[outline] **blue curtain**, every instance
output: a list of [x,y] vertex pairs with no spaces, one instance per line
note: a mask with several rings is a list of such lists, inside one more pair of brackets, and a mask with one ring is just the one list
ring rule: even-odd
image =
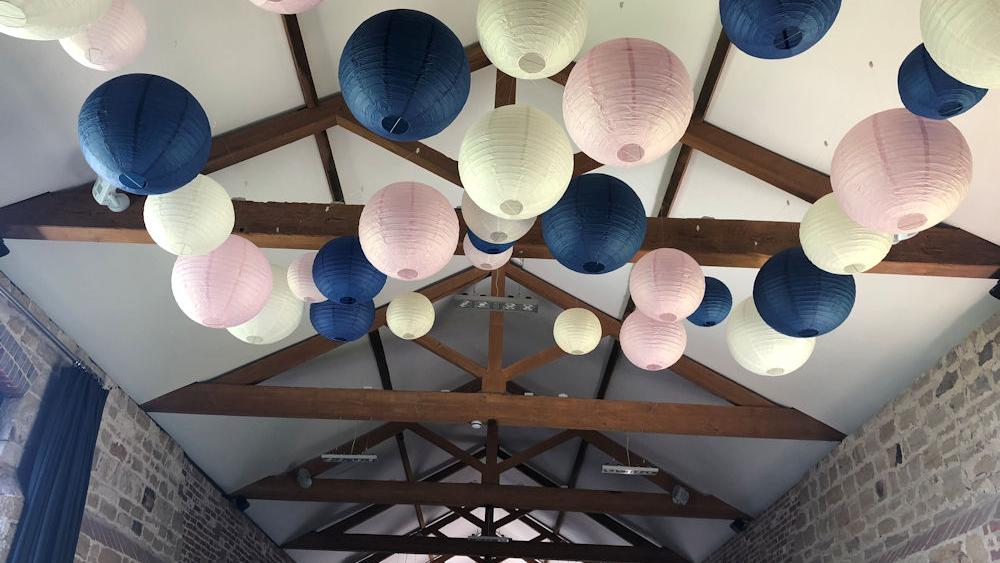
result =
[[18,478],[24,494],[24,505],[8,559],[12,563],[69,563],[73,561],[83,515],[96,441],[108,392],[86,371],[77,365],[60,369],[52,378],[42,400],[37,418],[28,440],[18,471]]

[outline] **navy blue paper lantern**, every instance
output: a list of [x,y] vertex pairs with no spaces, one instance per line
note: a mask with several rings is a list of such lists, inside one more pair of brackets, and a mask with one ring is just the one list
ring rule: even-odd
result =
[[720,14],[724,31],[733,44],[749,55],[764,59],[781,59],[798,55],[815,45],[833,25],[841,5],[840,0],[720,0]]
[[978,103],[986,94],[988,90],[965,84],[950,76],[933,61],[923,44],[920,44],[906,57],[900,66],[897,78],[898,91],[903,104],[911,113],[931,119],[946,119],[963,113]]
[[330,301],[326,301],[311,304],[309,313],[312,326],[321,335],[331,340],[342,342],[354,341],[362,337],[370,331],[375,317],[375,307],[373,301],[366,301],[349,304],[343,304]]
[[590,274],[606,273],[618,269],[629,261],[641,247],[646,231],[646,216],[641,200],[626,183],[609,175],[594,173],[573,178],[561,199],[549,210],[542,215],[542,232],[545,243],[557,261],[573,271]]
[[439,133],[451,123],[462,109],[469,95],[471,75],[463,45],[450,29],[434,17],[416,10],[398,9],[380,13],[363,22],[348,39],[340,59],[339,80],[344,99],[352,114],[369,130],[386,138],[402,141],[420,140]]
[[372,300],[383,288],[387,280],[387,276],[375,268],[364,255],[359,238],[355,236],[343,236],[326,242],[314,259],[312,272],[315,285],[328,300],[343,304],[350,304]]
[[718,325],[727,317],[731,310],[733,301],[729,288],[719,279],[712,277],[705,277],[705,293],[699,307],[686,319],[697,326],[708,327]]
[[513,246],[514,242],[506,243],[499,243],[483,240],[470,230],[467,231],[470,241],[475,248],[487,254],[499,254],[506,251]]
[[759,271],[754,283],[753,294],[754,303],[763,320],[773,329],[788,336],[799,337],[812,337],[828,333],[845,321],[853,308],[856,292],[853,276],[833,274],[820,269],[810,262],[801,248],[797,247],[780,252],[771,257]]
[[83,103],[78,120],[78,138],[85,160],[100,177],[127,191],[142,195],[162,194],[170,192],[190,182],[202,171],[208,159],[211,142],[210,123],[201,105],[185,88],[167,78],[146,74],[128,74],[111,79],[94,90]]

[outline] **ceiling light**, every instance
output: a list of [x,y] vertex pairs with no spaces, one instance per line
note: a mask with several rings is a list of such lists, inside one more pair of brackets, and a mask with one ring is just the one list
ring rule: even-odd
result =
[[629,466],[614,464],[604,464],[602,467],[602,474],[610,474],[632,476],[649,476],[659,474],[659,468],[655,467],[639,466]]

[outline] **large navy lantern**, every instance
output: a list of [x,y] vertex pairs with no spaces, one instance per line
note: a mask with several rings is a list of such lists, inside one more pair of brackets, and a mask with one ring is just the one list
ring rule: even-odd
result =
[[316,255],[313,264],[313,280],[320,292],[329,300],[343,304],[349,304],[372,300],[381,291],[387,280],[387,276],[375,268],[364,255],[359,238],[355,236],[343,236],[327,242]]
[[733,300],[730,290],[721,280],[713,277],[705,277],[705,292],[699,307],[686,319],[697,326],[708,327],[720,324],[728,315],[731,311]]
[[143,195],[168,193],[192,181],[203,169],[208,159],[211,142],[210,123],[201,105],[185,88],[167,78],[146,74],[128,74],[111,79],[100,86],[89,95],[81,108],[78,120],[79,143],[86,161],[98,176],[127,191]]
[[965,84],[950,76],[933,61],[923,44],[919,44],[903,61],[898,71],[897,84],[900,97],[905,107],[914,114],[933,119],[946,119],[963,113],[978,103],[986,94],[988,90]]
[[833,25],[840,8],[841,0],[720,0],[720,12],[723,29],[728,38],[742,51],[754,57],[765,59],[782,59],[800,54],[815,45]]
[[845,321],[854,306],[856,290],[853,276],[833,274],[820,269],[810,262],[801,248],[797,247],[780,252],[771,257],[758,272],[753,289],[754,304],[764,321],[775,330],[789,336],[798,337],[812,337],[828,333]]
[[605,273],[618,269],[629,261],[641,247],[646,231],[646,216],[641,200],[626,183],[614,177],[598,173],[581,175],[573,179],[561,199],[549,210],[542,215],[542,232],[544,241],[556,260],[571,270],[589,274]]
[[311,304],[309,313],[312,326],[321,335],[331,340],[342,342],[354,341],[362,337],[370,331],[375,317],[375,307],[373,301],[367,301],[350,304],[343,304],[331,301],[326,301]]
[[467,232],[467,233],[472,244],[475,248],[487,254],[499,254],[504,252],[513,246],[514,242],[504,243],[499,243],[485,240],[479,237],[470,229]]
[[440,21],[430,15],[414,10],[399,9],[382,12],[363,22],[349,38],[340,59],[339,80],[344,99],[352,113],[367,129],[386,138],[403,141],[420,140],[439,133],[452,122],[462,109],[469,95],[471,74],[463,46],[454,33]]

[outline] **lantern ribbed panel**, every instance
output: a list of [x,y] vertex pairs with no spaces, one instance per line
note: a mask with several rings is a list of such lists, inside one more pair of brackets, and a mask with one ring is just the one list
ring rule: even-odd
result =
[[313,261],[312,279],[322,295],[331,300],[345,304],[373,300],[386,284],[386,275],[369,262],[364,253],[358,236],[344,236],[328,241],[320,250]]
[[479,238],[471,229],[467,231],[467,237],[473,246],[482,252],[489,254],[500,254],[505,252],[513,247],[514,242],[504,243],[493,243]]
[[670,50],[655,42],[643,39],[622,38],[605,42],[594,47],[575,65],[568,78],[563,97],[563,114],[569,136],[587,155],[604,164],[615,166],[632,166],[650,162],[666,154],[680,139],[688,125],[694,108],[693,86],[683,62]]
[[705,278],[700,266],[691,256],[677,249],[661,248],[648,253],[636,262],[629,276],[629,290],[638,310],[648,317],[665,322],[678,321],[687,317],[696,310],[704,297],[705,289]]
[[995,0],[923,0],[920,12],[920,26],[924,44],[936,63],[947,73],[963,83],[983,88],[1000,88],[1000,11]]
[[471,264],[478,269],[490,271],[495,270],[507,263],[510,259],[513,253],[513,247],[508,248],[506,251],[496,254],[489,254],[480,250],[473,245],[468,233],[467,233],[463,241],[463,250],[465,255]]
[[250,320],[240,325],[227,329],[234,337],[249,344],[262,345],[275,343],[291,335],[299,325],[303,317],[304,309],[303,303],[293,295],[286,281],[287,274],[284,269],[272,266],[272,274],[273,286],[269,297],[262,310]]
[[647,371],[657,371],[670,367],[680,359],[686,347],[687,339],[686,330],[682,324],[674,322],[662,322],[651,319],[638,311],[634,311],[622,322],[619,338],[622,351],[632,364]]
[[533,107],[521,105],[509,105],[490,111],[468,130],[461,145],[458,162],[460,176],[465,190],[480,208],[490,214],[507,219],[524,219],[537,216],[552,207],[565,192],[573,172],[573,150],[561,126],[547,114]]
[[960,204],[972,186],[972,157],[970,149],[960,131],[948,121],[925,119],[900,108],[879,112],[856,124],[838,144],[833,157],[831,169],[831,182],[841,208],[852,219],[863,226],[886,233],[914,232],[929,228],[946,219]]
[[143,215],[146,228],[154,242],[167,252],[177,255],[199,255],[209,253],[227,240],[233,229],[235,218],[233,204],[228,193],[220,184],[208,176],[198,175],[192,182],[168,194],[147,196],[144,203]]
[[835,329],[847,319],[854,305],[856,292],[853,276],[834,274],[821,270],[810,262],[801,248],[792,248],[778,253],[768,259],[759,271],[754,281],[753,296],[756,310],[769,326],[785,335],[796,337],[812,337],[825,334]]
[[480,44],[488,58],[499,70],[513,77],[524,79],[536,79],[549,77],[562,70],[572,62],[582,47],[587,31],[587,12],[583,0],[480,0],[477,13],[477,28]]
[[204,167],[208,159],[211,142],[211,133],[208,118],[198,101],[182,86],[166,78],[147,74],[128,74],[111,79],[94,90],[86,99],[80,111],[78,122],[78,137],[85,160],[98,175],[126,191],[142,195],[168,193],[192,181]]
[[308,304],[320,302],[328,299],[320,292],[313,279],[313,265],[318,252],[308,252],[295,259],[289,267],[287,273],[287,282],[292,293],[300,300]]
[[459,226],[457,215],[448,200],[432,187],[416,182],[398,182],[382,188],[371,197],[361,213],[359,224],[359,238],[366,257],[380,271],[394,278],[404,280],[417,280],[424,279],[440,271],[451,259],[458,244]]
[[375,307],[372,301],[359,302],[351,304],[343,304],[329,301],[310,304],[309,314],[311,324],[319,334],[331,340],[342,342],[354,341],[362,337],[370,331],[375,317]]
[[471,81],[470,67],[461,42],[449,28],[431,15],[412,10],[390,10],[376,15],[363,22],[349,38],[340,59],[339,80],[344,99],[352,114],[369,130],[383,137],[398,141],[413,141],[427,138],[444,130],[460,112],[468,97]]
[[208,254],[197,256],[179,256],[176,260],[172,271],[171,284],[175,300],[182,311],[195,322],[211,328],[230,328],[249,321],[262,310],[271,292],[273,284],[271,267],[263,253],[254,245],[242,237],[231,235],[224,243]]
[[957,80],[942,70],[929,55],[924,45],[920,44],[901,63],[897,77],[897,85],[900,97],[905,107],[914,114],[933,119],[945,119],[959,115],[976,105],[986,94],[988,90],[968,85]]
[[827,194],[815,202],[806,213],[800,224],[799,237],[802,248],[809,260],[820,269],[835,274],[847,275],[867,271],[882,261],[891,249],[893,236],[862,226],[846,215],[840,207],[835,194]]
[[593,312],[582,308],[573,308],[562,311],[557,317],[553,327],[553,336],[560,349],[567,353],[574,355],[586,354],[594,350],[599,343],[603,332],[598,318]]
[[731,311],[733,302],[730,290],[721,280],[713,277],[705,277],[705,293],[697,309],[687,317],[688,321],[698,326],[709,327],[717,325],[724,321]]
[[60,40],[60,45],[74,60],[87,67],[98,70],[111,71],[120,69],[135,61],[145,48],[147,32],[146,20],[143,15],[131,0],[113,0],[111,7],[94,23],[81,32]]
[[99,19],[111,6],[112,0],[0,0],[0,32],[18,38],[36,40],[52,40],[65,38],[81,31]]
[[820,41],[833,25],[840,9],[841,0],[720,0],[720,14],[724,31],[735,46],[745,53],[761,59],[780,59],[795,56],[807,50]]
[[250,0],[251,3],[267,11],[282,14],[298,14],[314,8],[320,4],[323,0]]
[[815,346],[815,338],[794,338],[781,334],[767,325],[756,310],[752,298],[748,298],[733,308],[727,322],[726,333],[727,342],[731,355],[744,368],[759,375],[772,376],[786,375],[801,367],[810,357]]
[[387,309],[386,316],[387,325],[393,334],[405,340],[412,340],[426,335],[433,326],[435,318],[435,312],[432,302],[424,295],[414,292],[408,292],[399,295],[392,299]]
[[535,222],[535,217],[516,220],[497,217],[482,210],[469,196],[467,192],[463,191],[461,207],[462,216],[469,230],[478,233],[482,233],[481,239],[496,243],[509,243],[518,240],[531,229]]
[[641,247],[646,231],[646,215],[641,201],[632,189],[619,179],[604,174],[592,173],[574,178],[560,201],[542,216],[542,232],[545,243],[555,259],[568,268],[579,273],[596,274],[605,273],[618,269],[629,261]]

